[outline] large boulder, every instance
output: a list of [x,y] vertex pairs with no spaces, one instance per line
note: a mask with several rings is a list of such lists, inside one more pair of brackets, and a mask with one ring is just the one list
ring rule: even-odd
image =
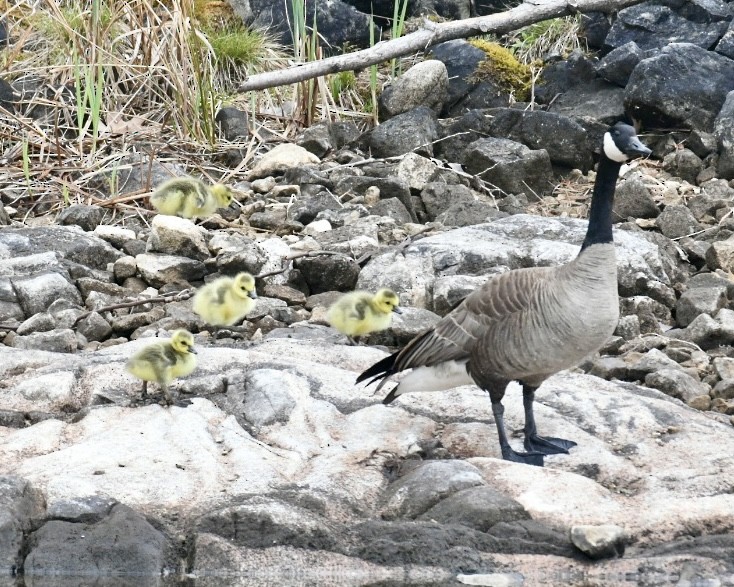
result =
[[734,90],[734,60],[690,43],[675,43],[665,47],[656,55],[640,62],[632,73],[625,91],[625,105],[635,118],[652,127],[682,127],[712,132],[714,121],[730,91]]

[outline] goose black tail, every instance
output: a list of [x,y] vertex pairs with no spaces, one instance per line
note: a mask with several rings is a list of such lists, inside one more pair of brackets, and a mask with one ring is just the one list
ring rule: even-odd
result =
[[374,364],[358,376],[355,383],[360,383],[368,379],[373,378],[366,384],[368,385],[379,379],[381,379],[392,373],[399,351],[386,357]]

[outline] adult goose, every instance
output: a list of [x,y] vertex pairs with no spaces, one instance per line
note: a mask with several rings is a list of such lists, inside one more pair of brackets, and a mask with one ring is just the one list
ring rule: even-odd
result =
[[[612,209],[617,178],[622,164],[636,157],[649,155],[651,151],[640,142],[632,126],[618,122],[605,133],[590,208],[588,229],[579,254],[573,261],[561,266],[516,269],[490,279],[431,329],[416,337],[401,350],[376,363],[357,378],[358,383],[371,378],[371,383],[382,378],[378,390],[396,373],[412,369],[383,400],[386,405],[403,393],[415,391],[437,391],[473,383],[489,393],[503,459],[542,467],[544,455],[568,452],[576,443],[569,440],[538,435],[533,412],[534,393],[543,381],[556,372],[573,367],[602,346],[615,329],[618,319],[617,273],[612,231]],[[502,400],[507,386],[513,380],[522,385],[525,417],[524,440],[525,454],[510,447],[504,425]]]

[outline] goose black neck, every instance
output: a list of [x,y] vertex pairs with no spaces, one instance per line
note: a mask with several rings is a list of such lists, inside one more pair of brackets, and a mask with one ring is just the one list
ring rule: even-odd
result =
[[581,251],[593,244],[613,243],[612,228],[612,213],[616,184],[621,164],[610,159],[602,153],[594,186],[589,215],[589,223],[585,239],[582,245]]

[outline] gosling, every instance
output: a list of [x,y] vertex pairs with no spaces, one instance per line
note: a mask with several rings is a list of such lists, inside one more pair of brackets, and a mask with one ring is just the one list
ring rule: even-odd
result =
[[402,313],[399,307],[399,296],[390,289],[381,289],[375,294],[365,291],[358,291],[347,293],[335,302],[330,308],[327,314],[327,320],[331,326],[348,337],[351,344],[356,344],[355,337],[387,329],[391,325],[392,313]]
[[147,382],[156,382],[160,386],[168,405],[173,404],[173,399],[168,387],[174,379],[188,375],[196,368],[197,362],[195,355],[197,351],[193,348],[194,342],[193,334],[183,329],[174,331],[170,340],[159,341],[143,348],[130,358],[126,365],[127,371],[143,381],[142,399],[147,399]]
[[234,199],[230,188],[222,184],[215,184],[208,186],[200,180],[192,177],[178,177],[166,181],[157,188],[150,198],[151,205],[161,214],[179,216],[190,219],[194,218],[211,216],[219,208],[228,208]]
[[233,277],[221,277],[199,289],[193,300],[193,311],[208,323],[215,326],[230,326],[240,321],[254,307],[257,296],[255,289],[255,279],[250,273],[242,272]]

